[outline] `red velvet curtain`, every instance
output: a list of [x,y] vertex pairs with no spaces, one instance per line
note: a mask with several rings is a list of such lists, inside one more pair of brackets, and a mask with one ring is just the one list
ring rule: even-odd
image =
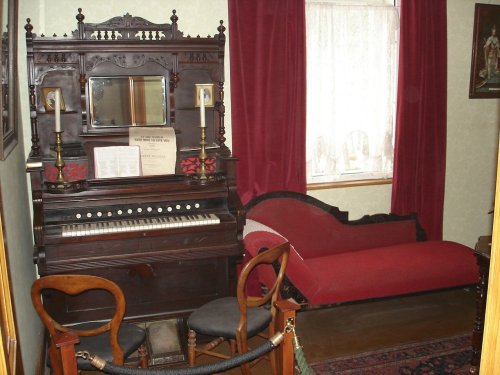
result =
[[229,33],[232,133],[232,147],[234,155],[240,158],[238,165],[238,191],[244,204],[252,198],[263,193],[276,190],[306,191],[305,157],[306,95],[305,5],[304,0],[229,0]]
[[429,239],[442,239],[446,154],[447,60],[447,37],[446,0],[401,0],[401,20],[396,130],[394,174],[392,192],[392,212],[400,214],[417,213]]

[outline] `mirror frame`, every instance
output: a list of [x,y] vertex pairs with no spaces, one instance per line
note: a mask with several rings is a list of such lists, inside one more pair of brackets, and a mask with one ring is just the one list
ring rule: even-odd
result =
[[[2,11],[6,9],[4,5],[7,5],[7,48],[8,57],[7,61],[8,67],[0,66],[2,73],[6,75],[7,80],[7,84],[2,84],[0,96],[0,108],[2,111],[2,123],[0,127],[0,159],[4,161],[18,143],[18,129],[17,116],[18,94],[17,65],[18,7],[18,0],[3,0],[0,7]],[[0,23],[3,23],[3,12],[0,16]],[[0,30],[3,30],[4,25],[0,24]],[[3,118],[6,117],[5,125]],[[6,101],[6,106],[3,102]]]
[[[89,114],[88,119],[88,129],[93,133],[106,132],[127,129],[131,127],[142,126],[148,127],[161,126],[170,126],[169,118],[168,114],[170,109],[169,108],[168,93],[169,83],[168,78],[164,75],[110,75],[108,76],[89,76],[88,81],[87,96],[88,108],[87,113]],[[95,104],[96,100],[93,95],[94,92],[92,84],[94,80],[103,79],[107,79],[111,80],[116,79],[130,79],[134,80],[134,77],[154,77],[162,80],[163,100],[162,106],[163,118],[163,123],[138,124],[133,121],[130,124],[124,123],[113,125],[109,124],[99,125],[95,125]],[[131,112],[132,120],[136,117]]]

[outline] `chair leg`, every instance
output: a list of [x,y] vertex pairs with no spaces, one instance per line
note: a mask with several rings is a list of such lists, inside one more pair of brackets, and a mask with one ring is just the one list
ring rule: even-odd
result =
[[138,351],[139,357],[139,367],[142,368],[147,368],[149,367],[148,354],[147,350],[144,344],[143,344],[139,347]]
[[230,349],[231,353],[231,356],[235,356],[237,351],[236,345],[236,341],[234,340],[229,340]]
[[58,349],[56,348],[54,343],[49,344],[48,352],[49,350],[49,355],[51,367],[51,374],[56,375],[64,375],[63,372],[60,354],[58,353]]
[[[277,349],[272,349],[268,354],[268,358],[270,362],[271,372],[272,375],[278,375],[278,366],[277,362],[278,360],[277,353]],[[273,325],[270,325],[267,333],[267,337],[271,337],[275,334],[275,329]]]
[[277,360],[276,349],[274,349],[269,353],[269,357],[271,369],[271,374],[274,375],[278,375],[277,370]]
[[251,375],[251,372],[249,363],[245,363],[240,366],[242,374],[245,375]]
[[[238,352],[239,354],[246,353],[248,350],[248,344],[246,340],[246,336],[244,339],[238,336],[237,341]],[[246,363],[244,363],[240,366],[242,374],[245,375],[251,375],[250,365],[247,361]]]
[[190,367],[193,367],[195,364],[196,355],[195,351],[196,347],[196,332],[192,330],[189,330],[188,335],[188,363]]

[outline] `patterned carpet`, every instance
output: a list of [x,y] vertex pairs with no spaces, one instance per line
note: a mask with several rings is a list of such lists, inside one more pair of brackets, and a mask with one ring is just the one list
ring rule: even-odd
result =
[[471,341],[470,334],[399,346],[360,354],[354,356],[340,357],[312,364],[311,366],[317,375],[328,375],[333,374],[337,375],[350,374],[377,375],[414,375],[469,374],[469,365],[471,357]]

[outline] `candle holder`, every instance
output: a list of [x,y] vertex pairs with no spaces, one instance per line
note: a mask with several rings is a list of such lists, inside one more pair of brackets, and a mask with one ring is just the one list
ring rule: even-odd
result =
[[206,162],[207,158],[206,147],[207,143],[206,142],[206,127],[202,126],[200,126],[201,131],[200,146],[200,150],[199,157],[200,167],[198,172],[197,173],[197,180],[201,183],[205,183],[208,179],[208,177],[206,171]]
[[206,137],[206,127],[200,126],[201,131],[200,146],[200,151],[198,155],[199,163],[199,168],[197,172],[188,176],[188,179],[193,182],[201,184],[205,184],[210,181],[217,181],[221,180],[221,176],[217,173],[207,173],[206,160],[208,159],[208,155],[206,151],[206,144],[207,146]]
[[55,132],[56,140],[56,145],[55,149],[56,153],[56,157],[55,166],[58,170],[56,180],[56,182],[60,183],[64,183],[65,181],[63,171],[65,164],[62,154],[63,149],[62,146],[62,133],[61,131],[57,131]]
[[85,189],[86,185],[86,180],[66,181],[64,175],[63,171],[65,164],[62,154],[63,148],[62,135],[62,131],[55,131],[56,145],[55,144],[56,158],[54,166],[58,169],[57,175],[55,181],[46,181],[45,183],[47,190],[52,193],[64,193],[77,192]]
[[207,182],[206,167],[206,161],[207,157],[206,148],[206,137],[205,114],[205,91],[203,87],[201,87],[199,92],[200,108],[200,123],[201,123],[200,127],[201,131],[200,148],[199,158],[200,164],[200,169],[198,173],[198,180],[202,183]]

